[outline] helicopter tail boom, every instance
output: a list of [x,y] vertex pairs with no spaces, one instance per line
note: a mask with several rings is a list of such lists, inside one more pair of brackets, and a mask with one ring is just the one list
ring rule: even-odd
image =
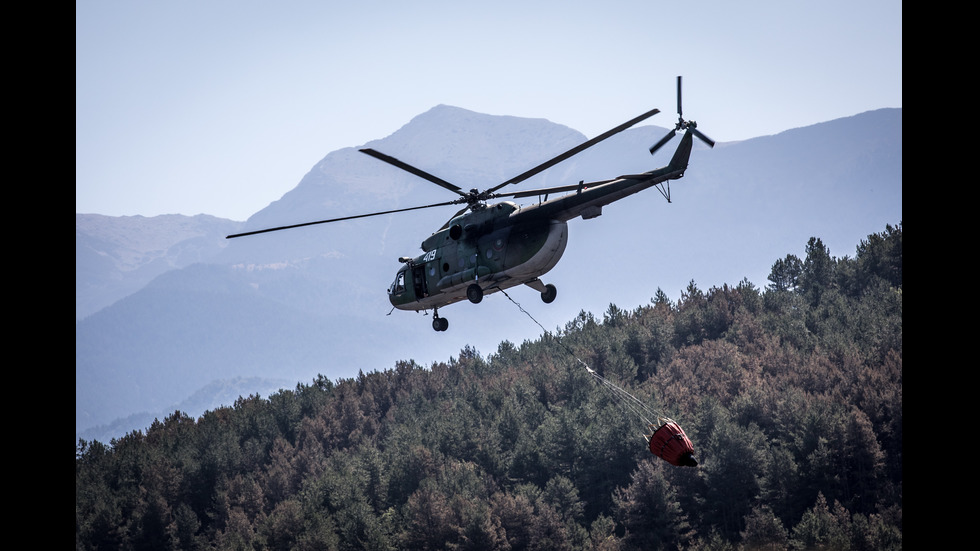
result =
[[589,183],[583,183],[576,187],[573,193],[524,208],[525,212],[533,211],[559,221],[567,221],[579,216],[588,219],[601,215],[601,207],[667,181],[682,178],[687,167],[692,147],[692,134],[686,131],[669,164],[665,167],[643,173],[623,175],[615,179]]

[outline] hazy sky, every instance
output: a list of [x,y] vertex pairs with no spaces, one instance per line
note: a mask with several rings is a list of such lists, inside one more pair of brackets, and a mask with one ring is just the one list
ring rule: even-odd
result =
[[791,0],[664,2],[653,0],[538,1],[532,0],[484,2],[417,0],[412,2],[307,0],[264,2],[249,0],[171,0],[164,2],[76,0],[76,212],[111,215],[208,214],[242,221],[288,192],[326,153],[390,135],[417,115],[441,103],[489,114],[544,118],[594,136],[656,106],[663,112],[643,123],[671,127],[676,122],[675,77],[684,75],[684,114],[717,142],[746,139],[881,108],[902,106],[902,3],[894,0]]

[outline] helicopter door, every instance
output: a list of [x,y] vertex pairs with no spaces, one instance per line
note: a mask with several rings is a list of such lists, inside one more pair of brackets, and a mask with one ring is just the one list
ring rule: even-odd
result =
[[424,265],[417,265],[412,267],[412,280],[413,280],[415,296],[417,300],[427,297],[428,295],[427,283],[425,275],[425,269]]

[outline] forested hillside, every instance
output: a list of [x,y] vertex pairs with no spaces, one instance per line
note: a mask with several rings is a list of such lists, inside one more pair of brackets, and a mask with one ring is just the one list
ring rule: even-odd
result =
[[[76,447],[76,549],[712,549],[902,549],[902,224],[862,240],[854,257],[834,258],[818,237],[808,241],[805,258],[789,255],[774,262],[765,290],[747,281],[702,291],[693,280],[676,303],[656,288],[649,304],[628,311],[611,304],[601,319],[584,311],[561,330],[521,344],[505,342],[486,356],[468,347],[450,361],[425,367],[405,361],[390,369],[332,382],[324,377],[265,398],[254,395],[195,419],[179,412],[110,443],[79,440]],[[674,467],[650,454],[642,434],[650,431],[617,394],[597,382],[582,363],[642,400],[648,407],[678,421],[694,444],[698,467]]]

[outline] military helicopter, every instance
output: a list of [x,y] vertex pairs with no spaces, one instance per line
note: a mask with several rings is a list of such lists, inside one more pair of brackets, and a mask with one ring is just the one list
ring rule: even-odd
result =
[[[388,155],[369,148],[360,151],[444,188],[460,197],[445,202],[270,228],[229,235],[233,238],[312,225],[449,205],[466,205],[437,231],[423,241],[421,255],[400,257],[401,266],[387,291],[393,309],[413,311],[433,310],[432,328],[437,331],[447,331],[448,319],[439,315],[439,309],[465,299],[479,304],[485,295],[524,284],[539,292],[544,303],[552,303],[558,294],[555,285],[543,283],[540,277],[552,269],[563,255],[567,242],[567,222],[579,216],[590,219],[600,216],[603,206],[656,185],[670,203],[669,181],[681,178],[686,170],[695,136],[712,148],[715,142],[697,130],[697,122],[683,120],[681,104],[681,78],[677,76],[677,122],[675,128],[649,149],[652,155],[683,129],[684,134],[668,165],[648,172],[622,175],[612,179],[531,190],[503,193],[498,190],[521,182],[658,113],[659,109],[653,109],[500,184],[483,191],[472,189],[468,192],[453,184]],[[541,196],[543,201],[523,207],[510,200],[487,204],[490,200],[505,197],[519,198]],[[572,192],[549,200],[548,194]]]

